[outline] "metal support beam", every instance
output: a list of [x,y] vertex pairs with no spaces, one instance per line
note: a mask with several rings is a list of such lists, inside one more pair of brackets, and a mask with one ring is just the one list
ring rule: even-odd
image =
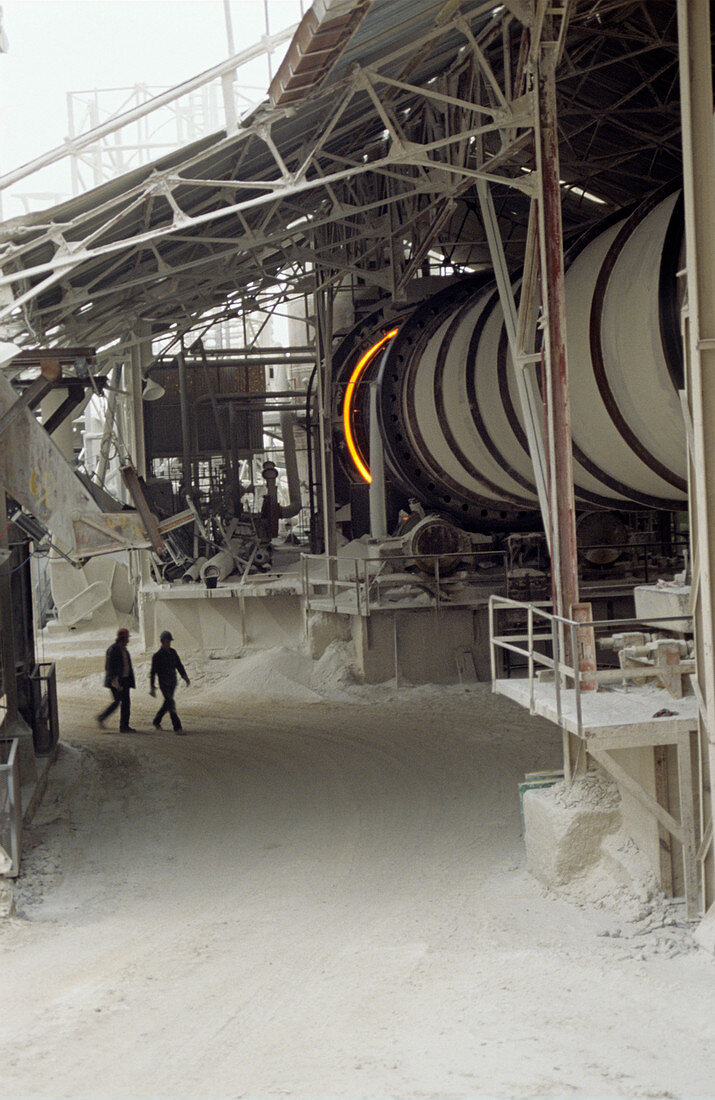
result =
[[[510,352],[514,364],[517,389],[534,475],[541,514],[548,546],[551,553],[551,526],[547,466],[542,427],[543,421],[543,403],[533,374],[524,362],[525,350],[523,343],[523,332],[520,336],[517,312],[505,255],[489,185],[485,180],[477,180],[477,188],[483,223],[491,256],[504,317]],[[530,251],[527,247],[524,275],[522,281],[522,307],[526,308],[523,299],[525,295],[533,296],[533,284],[526,274],[531,258]]]
[[100,487],[104,488],[107,474],[114,431],[114,427],[118,395],[120,385],[122,365],[118,362],[113,366],[108,389],[107,403],[104,426],[100,445],[98,462],[95,472],[95,478]]
[[166,549],[158,524],[153,514],[150,510],[136,470],[132,465],[122,466],[121,472],[122,478],[142,522],[153,549],[159,554],[163,554]]
[[187,383],[185,356],[182,349],[177,356],[179,380],[180,410],[182,438],[182,457],[184,492],[193,498],[194,490],[192,452],[191,442],[192,436]]
[[[694,611],[698,687],[704,702],[705,718],[700,717],[700,733],[703,764],[710,772],[702,777],[705,827],[715,811],[715,797],[711,781],[715,771],[715,540],[711,534],[715,520],[715,433],[712,426],[715,415],[715,186],[715,137],[713,133],[713,86],[711,52],[710,6],[708,0],[678,0],[678,20],[683,161],[688,316],[685,328],[686,392],[692,427],[693,455],[689,464],[693,551],[693,561],[698,563],[698,575],[693,577]],[[715,901],[715,869],[711,850],[705,874],[705,909]]]
[[332,406],[332,341],[333,319],[333,290],[320,284],[316,278],[315,295],[316,339],[318,362],[318,411],[319,415],[323,518],[325,551],[329,559],[329,576],[334,567],[334,560],[337,549],[337,534],[335,518]]
[[81,386],[68,387],[66,391],[67,395],[48,417],[47,420],[43,421],[43,426],[48,433],[52,435],[78,407],[85,398],[85,388]]
[[138,342],[132,353],[132,383],[131,387],[133,411],[133,435],[132,440],[134,465],[140,477],[147,478],[143,395],[145,382],[145,372],[152,360],[151,337],[151,327],[148,322],[142,321],[137,325],[136,334]]
[[565,290],[555,73],[553,52],[547,47],[539,51],[536,75],[537,109],[537,167],[542,185],[538,205],[541,255],[542,299],[546,322],[545,347],[552,543],[551,551],[554,603],[558,614],[570,618],[572,605],[579,602],[573,464],[566,341]]
[[372,538],[384,538],[387,534],[385,487],[384,452],[378,414],[378,386],[376,382],[371,382],[369,388],[370,429],[369,434],[369,447],[371,480],[369,487],[370,531]]
[[[222,74],[221,79],[222,93],[224,104],[224,114],[227,134],[234,134],[237,129],[237,116],[234,92],[234,85],[236,78],[236,68]],[[224,0],[224,10],[229,56],[233,56],[235,52],[235,47],[229,0]]]

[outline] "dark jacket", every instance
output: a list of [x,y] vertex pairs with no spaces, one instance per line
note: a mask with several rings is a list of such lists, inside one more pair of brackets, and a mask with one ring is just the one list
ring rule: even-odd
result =
[[128,649],[115,642],[106,650],[105,667],[105,674],[104,687],[112,687],[112,680],[117,679],[122,682],[123,660],[123,647],[128,660],[128,676],[125,681],[125,686],[132,688],[136,687],[132,664]]
[[150,687],[154,688],[156,678],[158,678],[160,688],[166,688],[172,692],[177,685],[177,672],[183,679],[188,679],[185,669],[176,651],[170,647],[166,649],[162,646],[152,657],[150,677]]

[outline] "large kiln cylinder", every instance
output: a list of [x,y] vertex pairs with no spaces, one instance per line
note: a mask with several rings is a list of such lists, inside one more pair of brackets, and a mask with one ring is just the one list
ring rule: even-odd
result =
[[[583,239],[567,257],[566,292],[568,346],[576,499],[584,507],[677,509],[684,506],[686,491],[685,437],[678,391],[682,377],[677,276],[682,238],[682,207],[676,194],[644,206]],[[536,509],[537,497],[500,302],[493,284],[478,278],[452,283],[394,322],[399,331],[381,347],[361,378],[353,378],[352,409],[343,410],[343,423],[352,428],[357,451],[365,455],[367,387],[360,384],[379,371],[379,415],[389,473],[405,492],[475,528],[514,521]],[[380,341],[380,329],[354,340],[352,354],[339,356],[345,382],[365,352],[366,341]]]

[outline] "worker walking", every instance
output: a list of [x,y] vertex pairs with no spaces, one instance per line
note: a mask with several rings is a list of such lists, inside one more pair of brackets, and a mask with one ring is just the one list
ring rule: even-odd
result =
[[97,722],[101,728],[105,721],[116,709],[120,707],[120,732],[136,732],[129,724],[131,703],[130,690],[136,687],[131,658],[128,649],[129,631],[125,628],[120,628],[117,632],[116,641],[106,650],[104,686],[112,692],[113,700],[108,707],[97,716]]
[[161,728],[161,720],[166,712],[170,714],[174,732],[178,734],[182,732],[182,725],[176,710],[174,695],[177,684],[177,672],[189,687],[190,682],[178,653],[170,646],[174,636],[166,630],[160,634],[160,649],[153,655],[150,676],[150,694],[155,697],[156,693],[155,683],[157,679],[164,701],[153,721],[153,725],[157,729]]

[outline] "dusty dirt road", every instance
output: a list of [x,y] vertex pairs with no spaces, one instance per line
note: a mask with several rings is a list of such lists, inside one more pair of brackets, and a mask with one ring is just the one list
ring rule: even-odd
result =
[[[558,899],[530,878],[525,869],[516,784],[525,771],[557,765],[560,745],[555,731],[477,685],[469,694],[413,688],[373,702],[307,704],[232,697],[203,703],[200,688],[181,697],[187,735],[99,733],[92,722],[97,693],[79,681],[62,689],[63,746],[42,807],[26,837],[26,859],[17,894],[18,917],[0,927],[2,1095],[17,1097],[151,1097],[440,1098],[548,1096],[706,1097],[715,1092],[715,966],[676,925],[655,931],[633,907],[624,914]],[[133,721],[150,730],[151,702],[137,693]]]

